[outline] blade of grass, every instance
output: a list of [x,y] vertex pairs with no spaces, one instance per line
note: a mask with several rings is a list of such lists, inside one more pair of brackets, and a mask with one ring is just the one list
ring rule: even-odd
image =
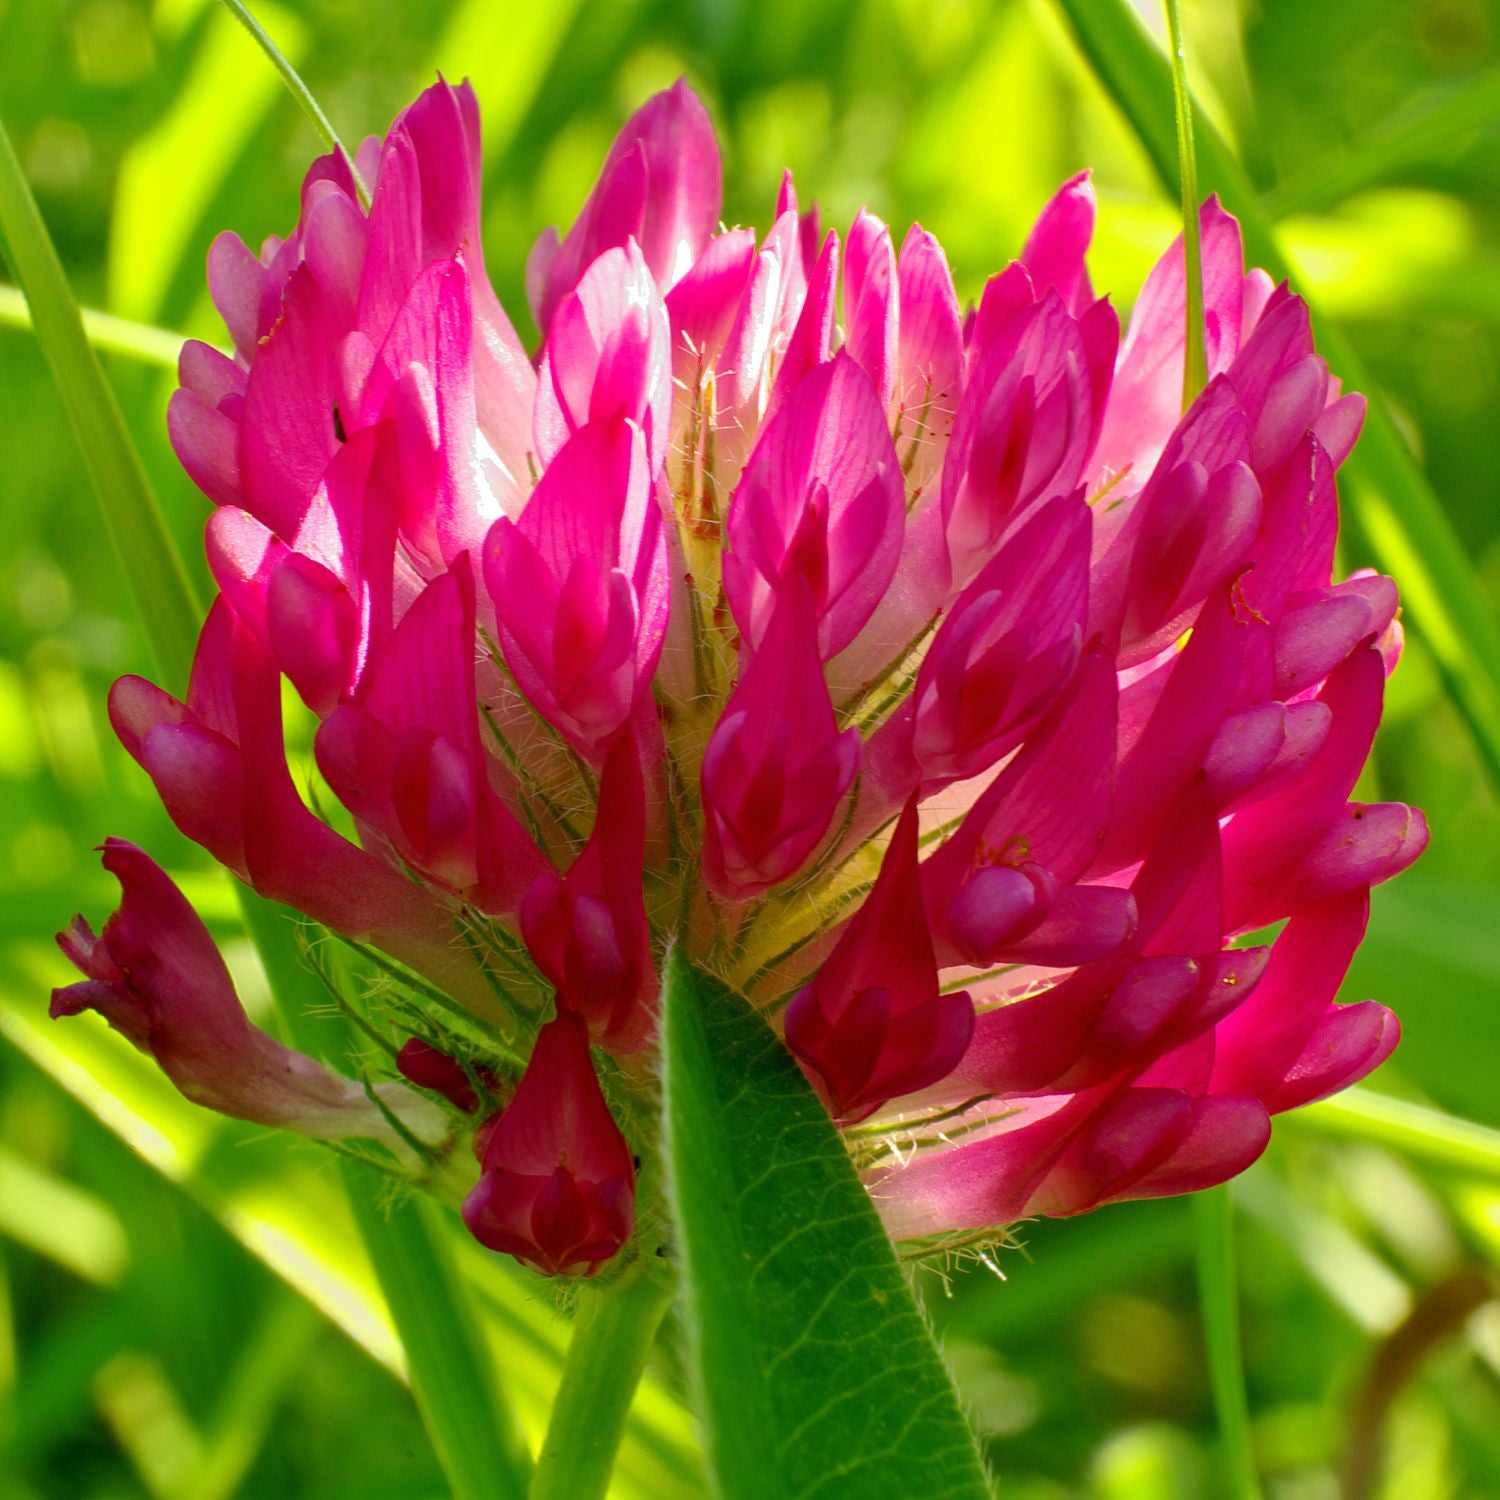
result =
[[1182,407],[1185,412],[1207,383],[1201,241],[1192,100],[1188,85],[1179,0],[1165,0],[1171,55],[1171,70],[1178,155],[1184,246],[1185,298],[1186,325]]
[[158,668],[174,682],[185,682],[203,614],[161,515],[116,400],[86,334],[80,312],[5,129],[0,124],[0,232],[8,260],[29,305],[38,341],[50,366],[138,608]]
[[1288,1124],[1383,1145],[1423,1161],[1500,1180],[1500,1131],[1436,1109],[1357,1087],[1284,1116]]
[[349,169],[361,204],[368,210],[371,199],[353,158],[345,147],[330,121],[303,80],[242,0],[221,0],[225,7],[240,23],[258,44],[329,149],[342,156]]
[[1492,68],[1432,95],[1373,132],[1353,148],[1343,149],[1275,185],[1261,200],[1266,214],[1273,220],[1292,214],[1330,208],[1366,186],[1385,180],[1405,168],[1447,158],[1458,144],[1490,125],[1500,114],[1500,68]]
[[[219,226],[204,224],[205,214],[247,153],[267,117],[283,98],[277,76],[260,66],[255,42],[229,14],[212,12],[195,31],[190,62],[177,88],[147,130],[133,138],[120,158],[111,196],[106,286],[106,304],[121,315],[143,319],[158,318],[174,289],[181,291],[186,276],[199,276],[206,233]],[[306,47],[309,29],[284,9],[266,10],[291,55]]]
[[526,1500],[532,1465],[515,1415],[501,1405],[500,1393],[472,1304],[443,1241],[435,1206],[416,1197],[383,1211],[376,1201],[380,1185],[369,1170],[351,1162],[342,1164],[349,1199],[387,1303],[406,1350],[413,1391],[427,1430],[457,1500]]
[[[1430,648],[1451,698],[1469,728],[1482,763],[1494,786],[1500,791],[1500,634],[1467,556],[1436,496],[1422,475],[1361,364],[1335,324],[1319,316],[1315,300],[1308,297],[1324,354],[1347,388],[1363,389],[1371,398],[1363,436],[1343,468],[1360,493],[1350,518],[1363,533],[1377,564],[1399,580],[1411,625]],[[1093,75],[1122,111],[1170,192],[1180,188],[1175,131],[1171,117],[1172,84],[1168,62],[1126,0],[1056,0]],[[1282,280],[1292,274],[1244,170],[1200,111],[1195,150],[1200,179],[1240,221],[1248,260]]]
[[[184,340],[183,336],[164,329],[122,318],[95,309],[80,307],[80,312],[84,333],[89,343],[96,349],[118,354],[146,364],[175,370]],[[33,327],[33,319],[25,297],[17,288],[0,285],[0,325],[30,331]]]
[[1227,1493],[1235,1500],[1259,1500],[1261,1493],[1251,1448],[1249,1412],[1244,1383],[1233,1237],[1233,1207],[1226,1186],[1193,1194],[1197,1273],[1200,1305],[1205,1331],[1211,1384],[1228,1481]]

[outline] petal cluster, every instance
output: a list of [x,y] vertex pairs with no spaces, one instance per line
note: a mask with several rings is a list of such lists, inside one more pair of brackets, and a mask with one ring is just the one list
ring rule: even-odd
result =
[[[963,308],[939,241],[918,225],[900,237],[866,210],[841,235],[782,182],[767,233],[720,225],[721,167],[707,111],[681,82],[627,121],[573,227],[539,239],[527,272],[540,343],[528,354],[488,284],[479,236],[479,114],[470,88],[438,82],[357,154],[369,209],[339,156],[313,164],[294,233],[254,252],[230,235],[213,243],[208,279],[233,349],[187,345],[169,423],[178,457],[211,503],[206,550],[219,589],[184,699],[135,677],[115,685],[111,718],[180,829],[258,891],[395,960],[416,998],[374,1024],[406,1029],[423,994],[443,993],[381,1087],[403,1107],[473,1132],[479,1174],[462,1211],[477,1239],[548,1274],[591,1275],[632,1239],[637,1158],[652,1152],[658,972],[673,942],[764,1009],[851,1142],[892,1234],[919,1237],[1207,1186],[1239,1172],[1265,1147],[1271,1115],[1346,1086],[1391,1051],[1398,1025],[1380,1005],[1334,1003],[1367,919],[1369,888],[1410,864],[1427,840],[1419,811],[1352,800],[1401,643],[1394,584],[1369,574],[1333,580],[1337,474],[1363,416],[1316,353],[1305,303],[1244,263],[1237,224],[1211,199],[1201,212],[1208,387],[1181,411],[1187,297],[1180,241],[1155,266],[1125,328],[1085,266],[1096,206],[1086,173],[1061,186],[1019,253]],[[126,901],[98,939],[80,922],[62,940],[87,980],[57,994],[56,1013],[98,1008],[201,1103],[317,1134],[390,1135],[363,1092],[251,1027],[200,922],[145,855],[111,843]],[[314,721],[318,799],[306,798],[289,768],[281,718],[284,679]],[[451,1039],[444,1006],[471,1012]]]

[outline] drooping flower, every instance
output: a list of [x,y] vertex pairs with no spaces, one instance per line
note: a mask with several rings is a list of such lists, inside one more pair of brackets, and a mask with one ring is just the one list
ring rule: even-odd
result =
[[[111,718],[179,827],[254,888],[395,961],[399,1081],[375,1082],[408,1113],[471,1118],[480,1173],[463,1213],[478,1239],[549,1274],[592,1274],[632,1237],[636,1154],[651,1151],[658,972],[672,942],[762,1007],[843,1129],[893,1235],[923,1237],[1223,1182],[1264,1149],[1271,1115],[1344,1087],[1388,1054],[1399,1028],[1384,1007],[1333,999],[1366,924],[1369,888],[1412,862],[1427,840],[1420,812],[1350,801],[1401,646],[1394,584],[1366,573],[1335,583],[1336,477],[1363,415],[1316,354],[1305,304],[1243,261],[1238,225],[1211,199],[1201,212],[1209,385],[1183,413],[1186,281],[1180,241],[1150,274],[1125,331],[1086,269],[1097,203],[1085,173],[1062,185],[1019,252],[964,314],[940,243],[916,224],[900,238],[865,211],[840,236],[781,183],[768,232],[719,227],[722,172],[706,110],[681,82],[627,121],[572,229],[539,239],[527,275],[542,342],[529,359],[487,282],[479,239],[478,116],[471,90],[439,83],[358,153],[370,210],[337,156],[313,164],[295,232],[256,255],[230,236],[214,242],[208,276],[234,351],[187,345],[169,423],[179,458],[209,499],[208,556],[219,590],[183,701],[136,677],[115,685]],[[214,1108],[322,1134],[383,1134],[364,1092],[250,1027],[204,931],[156,867],[112,844],[126,899],[100,939],[76,924],[63,943],[88,980],[58,993],[58,1014],[93,1006],[154,1053],[183,1091]],[[281,733],[281,677],[317,720],[318,812],[297,790]]]
[[397,1117],[406,1130],[439,1141],[444,1133],[442,1117],[431,1105],[397,1082],[379,1085],[384,1111],[354,1080],[335,1075],[316,1060],[282,1044],[249,1021],[211,934],[170,878],[138,846],[112,838],[103,847],[103,864],[121,885],[122,903],[97,936],[80,915],[58,936],[59,945],[85,978],[53,992],[51,1013],[55,1019],[93,1009],[138,1048],[152,1056],[182,1094],[197,1103],[237,1118],[330,1139],[365,1137],[400,1149],[402,1137],[389,1121]]
[[634,1221],[634,1168],[631,1153],[608,1108],[589,1059],[586,1027],[578,1014],[564,1009],[539,1032],[527,1067],[514,1096],[487,1133],[479,1180],[464,1202],[463,1214],[471,1231],[485,1246],[511,1254],[545,1274],[591,1274],[629,1239]]

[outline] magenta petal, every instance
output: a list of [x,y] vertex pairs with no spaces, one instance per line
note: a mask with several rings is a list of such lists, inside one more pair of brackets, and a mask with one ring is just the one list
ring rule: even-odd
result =
[[791,1001],[785,1019],[786,1042],[821,1091],[835,1117],[848,1123],[866,1117],[893,1097],[922,1090],[939,1082],[963,1056],[973,1029],[973,1008],[967,994],[940,994],[932,942],[922,912],[917,866],[917,815],[914,801],[902,813],[873,890],[810,985]]
[[1093,301],[1084,258],[1092,237],[1097,209],[1089,172],[1085,171],[1066,181],[1043,209],[1029,235],[1019,260],[1030,274],[1038,296],[1054,287],[1075,316]]
[[523,693],[584,753],[599,763],[610,741],[621,731],[656,668],[667,627],[669,603],[666,543],[660,508],[651,486],[643,434],[632,421],[591,422],[572,436],[556,456],[516,523],[501,520],[489,533],[484,550],[485,577],[497,614],[501,647]]
[[550,254],[544,251],[528,278],[538,290],[532,304],[540,327],[549,327],[556,306],[597,256],[634,236],[659,287],[664,293],[681,277],[707,244],[719,219],[722,194],[722,168],[710,120],[700,100],[683,79],[650,99],[623,125],[602,168],[598,182],[570,232]]
[[859,736],[854,729],[839,733],[817,654],[810,606],[805,594],[795,583],[784,592],[760,649],[743,672],[707,745],[700,780],[705,815],[704,872],[711,889],[730,899],[747,900],[782,882],[800,869],[825,836],[858,768]]
[[487,1136],[479,1180],[462,1207],[466,1224],[481,1244],[516,1256],[544,1274],[591,1274],[618,1251],[634,1228],[634,1170],[631,1153],[604,1099],[589,1056],[587,1033],[579,1018],[564,1010],[540,1031],[520,1085]]
[[845,347],[867,373],[883,410],[890,405],[894,383],[898,341],[899,302],[896,259],[888,227],[865,210],[859,211],[850,230],[844,274]]
[[382,1114],[353,1080],[337,1077],[312,1058],[286,1048],[248,1021],[225,964],[204,924],[167,875],[139,847],[111,838],[104,846],[104,866],[121,882],[121,905],[96,938],[79,917],[58,942],[88,981],[54,991],[50,1013],[56,1018],[94,1009],[142,1050],[150,1052],[177,1089],[193,1102],[237,1118],[331,1138],[362,1136],[394,1139]]
[[243,490],[239,459],[240,425],[208,403],[194,391],[179,388],[169,400],[167,418],[169,435],[174,451],[193,482],[215,505],[232,505],[242,502]]
[[794,576],[808,589],[817,620],[820,654],[827,660],[849,644],[869,619],[896,570],[901,553],[904,510],[900,470],[881,406],[864,371],[842,351],[831,362],[816,367],[788,397],[760,438],[730,504],[723,582],[736,620],[753,647],[765,638],[778,596]]

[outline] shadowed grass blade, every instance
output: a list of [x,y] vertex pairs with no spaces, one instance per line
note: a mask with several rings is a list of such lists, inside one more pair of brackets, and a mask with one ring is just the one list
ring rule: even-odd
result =
[[185,682],[203,615],[162,517],[118,405],[86,333],[80,312],[5,129],[0,125],[0,231],[7,259],[28,302],[37,339],[52,371],[147,634],[157,666],[175,685]]

